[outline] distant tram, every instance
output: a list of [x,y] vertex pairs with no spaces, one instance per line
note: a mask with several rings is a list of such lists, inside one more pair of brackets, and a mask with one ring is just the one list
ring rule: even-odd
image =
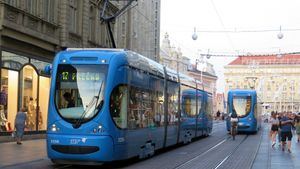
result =
[[69,164],[77,164],[103,163],[118,160],[126,159],[137,156],[141,158],[152,156],[156,150],[180,143],[190,143],[193,138],[210,134],[212,130],[212,94],[202,90],[204,85],[194,79],[170,69],[136,53],[130,51],[113,49],[69,49],[65,51],[58,53],[53,62],[49,107],[47,138],[47,150],[48,156],[54,163]]
[[[234,90],[230,90],[228,93],[227,106],[227,114],[230,115],[234,110],[237,114],[239,119],[238,126],[238,131],[243,132],[256,132],[260,129],[261,125],[261,105],[258,101],[257,94],[255,90],[243,90],[238,89]],[[226,121],[227,130],[230,131],[231,124],[230,123],[230,117],[228,117]]]

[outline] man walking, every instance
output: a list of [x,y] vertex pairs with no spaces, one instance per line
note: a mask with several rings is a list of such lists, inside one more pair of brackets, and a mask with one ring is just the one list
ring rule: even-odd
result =
[[292,114],[290,113],[284,112],[283,116],[280,121],[281,123],[281,136],[282,146],[282,150],[283,152],[285,148],[285,144],[286,140],[288,140],[287,143],[288,148],[288,152],[291,153],[291,147],[292,133],[292,129],[293,123]]

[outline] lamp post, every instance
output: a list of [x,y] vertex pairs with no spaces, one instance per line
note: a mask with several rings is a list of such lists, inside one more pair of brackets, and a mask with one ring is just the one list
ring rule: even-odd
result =
[[[195,42],[197,40],[198,36],[196,31],[196,27],[194,27],[194,33],[192,34],[192,38]],[[198,63],[201,63],[202,65],[203,61],[203,57],[201,54],[201,59],[199,60],[200,59],[196,59],[196,71],[198,68]],[[202,85],[203,83],[203,79],[202,75],[203,77],[202,70],[201,68],[200,74],[201,72],[200,76],[201,80]]]

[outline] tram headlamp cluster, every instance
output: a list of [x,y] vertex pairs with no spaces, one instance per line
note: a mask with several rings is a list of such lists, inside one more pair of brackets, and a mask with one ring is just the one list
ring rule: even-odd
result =
[[98,126],[93,129],[93,133],[100,133],[104,132],[104,129],[102,125],[100,123]]
[[250,117],[249,116],[248,121],[251,121],[253,119]]
[[53,124],[50,129],[52,132],[56,132],[60,129],[54,124]]

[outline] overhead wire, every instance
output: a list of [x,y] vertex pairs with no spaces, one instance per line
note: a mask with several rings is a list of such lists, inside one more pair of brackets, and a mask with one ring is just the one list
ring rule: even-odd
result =
[[[225,25],[220,14],[219,13],[213,0],[211,0],[212,5],[216,14],[217,14],[219,20],[224,30],[226,29],[225,26]],[[228,33],[225,32],[226,36],[228,39],[233,51],[235,51],[235,48],[232,40]]]

